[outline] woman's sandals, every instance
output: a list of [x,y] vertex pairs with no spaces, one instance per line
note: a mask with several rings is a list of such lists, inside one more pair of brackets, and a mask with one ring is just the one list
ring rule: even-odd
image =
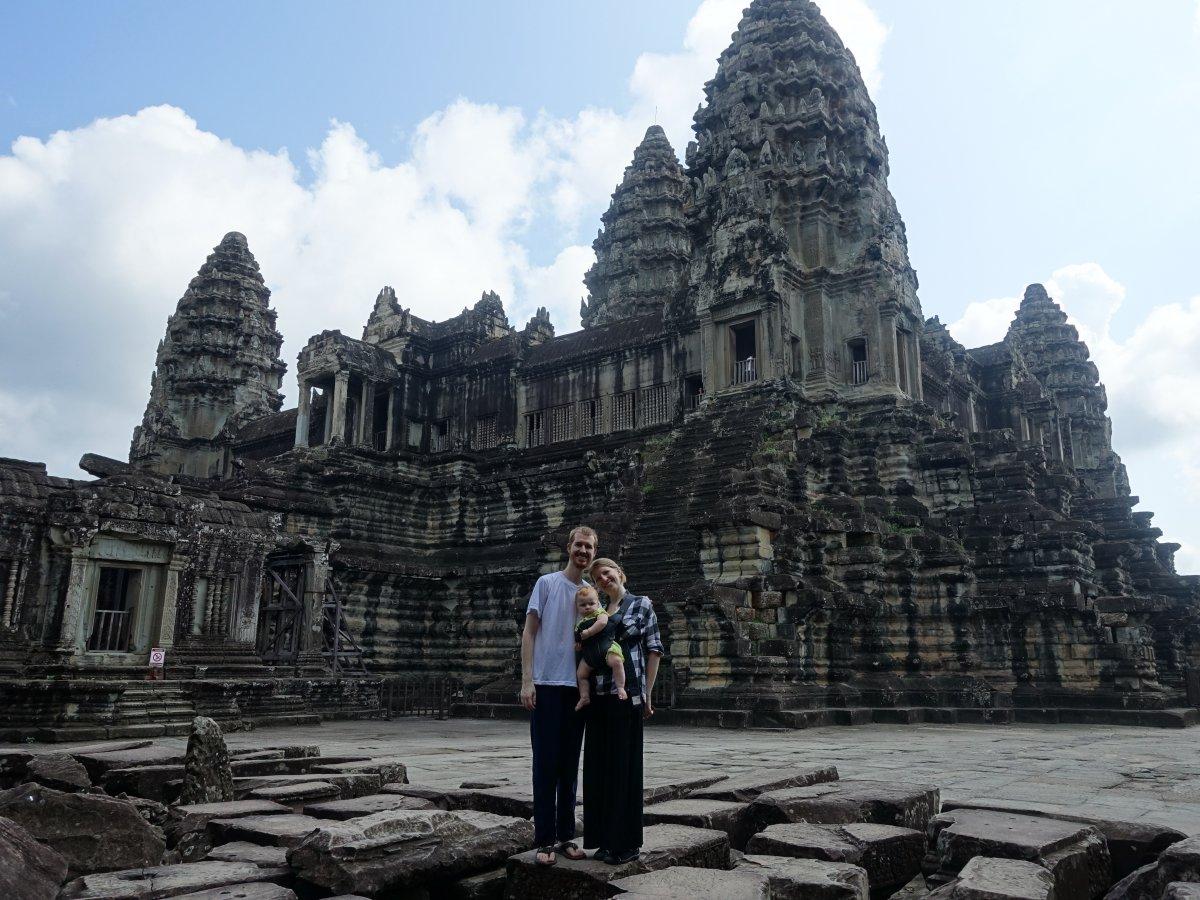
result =
[[535,860],[538,866],[549,867],[555,865],[557,861],[556,856],[556,845],[546,845],[548,846],[538,848],[535,855]]
[[574,861],[580,861],[588,858],[586,853],[573,841],[566,841],[559,844],[557,849],[568,859]]

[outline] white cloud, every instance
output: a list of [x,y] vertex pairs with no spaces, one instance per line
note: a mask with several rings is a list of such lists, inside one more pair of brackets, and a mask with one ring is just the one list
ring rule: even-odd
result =
[[[298,156],[243,148],[199,127],[184,110],[164,104],[40,138],[21,137],[0,161],[0,334],[8,338],[19,321],[21,340],[0,352],[0,454],[47,460],[54,472],[68,474],[84,449],[122,458],[146,400],[155,349],[178,297],[221,236],[232,229],[245,233],[271,290],[285,341],[285,395],[294,393],[295,357],[308,336],[330,327],[358,337],[379,287],[392,283],[402,303],[424,317],[443,320],[491,289],[500,293],[513,324],[525,322],[537,306],[547,306],[560,332],[577,327],[583,273],[594,259],[589,242],[638,140],[656,118],[681,153],[689,139],[692,114],[740,17],[745,0],[703,0],[687,25],[679,53],[641,55],[629,77],[629,103],[622,109],[588,108],[564,119],[458,99],[412,128],[401,163],[389,166],[359,137],[351,123],[332,122],[320,146]],[[822,5],[874,85],[886,30],[863,0],[824,0]],[[529,235],[539,229],[560,234],[562,247],[545,266],[530,262]]]
[[[1058,302],[1089,348],[1107,392],[1114,429],[1114,445],[1129,469],[1133,491],[1160,513],[1158,524],[1166,530],[1166,539],[1183,542],[1178,562],[1181,571],[1200,571],[1200,524],[1190,512],[1200,500],[1200,469],[1195,448],[1200,446],[1200,298],[1154,307],[1124,340],[1116,338],[1110,329],[1113,317],[1125,300],[1128,290],[1095,262],[1060,267],[1044,282],[1049,294]],[[972,302],[960,319],[948,326],[954,337],[970,348],[1002,340],[1020,302],[1014,297]]]

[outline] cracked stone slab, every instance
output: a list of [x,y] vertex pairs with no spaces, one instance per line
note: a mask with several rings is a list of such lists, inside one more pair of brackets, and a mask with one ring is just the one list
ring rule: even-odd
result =
[[56,896],[60,885],[67,875],[68,867],[66,859],[53,849],[38,842],[33,835],[17,823],[5,818],[0,818],[0,895],[9,898],[52,898]]
[[726,778],[710,786],[692,792],[689,796],[696,798],[705,798],[733,802],[748,802],[767,792],[783,789],[837,781],[839,776],[836,766],[824,766],[813,768],[789,769],[762,769]]
[[731,846],[736,849],[744,849],[751,833],[748,815],[750,808],[749,804],[711,799],[688,797],[644,806],[643,820],[646,825],[665,824],[678,824],[726,832],[729,837]]
[[135,805],[127,801],[96,794],[66,793],[33,783],[28,783],[0,793],[0,816],[13,820],[43,844],[53,849],[64,857],[73,876],[95,872],[158,865],[166,846],[160,831],[149,824]]
[[772,896],[769,877],[765,873],[738,869],[726,871],[682,866],[676,866],[649,873],[622,878],[611,882],[611,887],[619,892],[619,897],[638,898],[660,898],[666,900],[769,900]]
[[944,880],[957,876],[970,860],[976,857],[990,857],[1019,860],[1040,865],[1052,874],[1057,897],[1086,899],[1100,896],[1112,882],[1110,857],[1103,835],[1093,826],[1052,819],[986,810],[961,809],[939,814],[931,821],[928,832],[931,845],[930,856],[936,861],[937,877]]
[[206,860],[252,863],[262,868],[279,868],[287,866],[287,848],[280,846],[266,846],[244,841],[235,841],[214,847],[207,853]]
[[495,867],[509,857],[533,846],[533,825],[527,820],[475,811],[407,810],[384,812],[340,822],[326,820],[289,853],[289,863],[303,879],[333,891],[369,894],[448,881]]
[[853,864],[767,855],[748,854],[739,861],[736,869],[762,873],[768,878],[771,897],[780,900],[869,900],[869,882],[865,870]]
[[296,900],[296,893],[290,889],[273,883],[255,882],[205,890],[176,896],[175,900]]
[[913,829],[870,823],[852,823],[844,825],[830,825],[799,823],[784,823],[770,826],[750,839],[746,852],[754,854],[815,859],[856,864],[867,872],[872,889],[898,889],[918,875],[926,852],[926,841],[923,833]]
[[203,861],[199,862],[140,868],[86,875],[69,882],[63,889],[61,897],[65,900],[156,900],[186,893],[284,877],[291,873],[286,868],[270,871],[248,862]]
[[1184,839],[1188,836],[1177,829],[1151,823],[1123,821],[1036,810],[1019,805],[990,801],[969,801],[947,800],[943,802],[943,811],[962,809],[983,809],[1001,811],[1091,825],[1098,829],[1105,837],[1112,862],[1114,879],[1120,880],[1144,865],[1154,862],[1167,847]]
[[609,882],[619,879],[677,866],[710,869],[728,869],[730,850],[728,837],[724,832],[681,825],[661,824],[644,827],[642,852],[637,860],[616,867],[590,858],[574,861],[560,857],[553,867],[537,866],[534,850],[514,856],[508,862],[508,882],[506,897],[517,900],[591,900],[610,896]]
[[726,780],[727,775],[714,773],[702,776],[680,779],[670,777],[657,779],[648,775],[645,780],[643,792],[643,800],[646,805],[685,797],[705,788]]
[[1056,893],[1054,878],[1048,870],[1034,863],[1020,860],[976,856],[964,865],[957,879],[929,894],[929,900],[1055,900],[1060,897],[1081,897],[1086,895],[1071,894],[1063,895]]
[[379,775],[384,783],[407,783],[407,769],[405,763],[398,759],[390,758],[371,758],[360,761],[332,762],[328,763],[317,760],[310,770],[314,773],[343,774],[357,774],[362,773]]
[[252,815],[234,818],[214,819],[208,823],[208,830],[216,840],[223,842],[242,840],[268,846],[295,847],[307,835],[329,822],[306,815],[288,814]]
[[304,808],[305,815],[326,819],[343,820],[389,811],[406,810],[424,810],[438,808],[433,802],[422,798],[396,794],[382,793],[356,798],[352,798],[307,804]]
[[845,824],[865,822],[903,827],[925,832],[930,821],[940,808],[940,789],[934,785],[866,780],[841,780],[832,782],[766,792],[753,800],[751,815],[758,831],[770,825],[791,822],[806,822],[818,824]]

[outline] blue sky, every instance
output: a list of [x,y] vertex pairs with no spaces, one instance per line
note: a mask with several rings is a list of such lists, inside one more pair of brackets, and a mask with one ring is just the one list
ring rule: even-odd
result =
[[[308,335],[329,326],[357,335],[379,286],[390,282],[419,315],[443,319],[491,288],[500,292],[514,322],[548,305],[560,332],[578,327],[579,281],[606,201],[643,130],[657,117],[682,155],[691,113],[738,16],[737,0],[577,3],[492,1],[446,3],[10,3],[0,22],[0,454],[42,459],[66,475],[86,449],[122,457],[145,402],[155,346],[186,282],[226,230],[244,230],[273,290],[289,366]],[[952,3],[941,0],[826,0],[821,6],[861,62],[891,151],[891,185],[906,223],[923,306],[971,346],[999,339],[1024,284],[1045,281],[1085,333],[1110,390],[1116,446],[1130,465],[1133,484],[1171,536],[1189,545],[1181,560],[1200,571],[1200,529],[1190,511],[1200,498],[1200,285],[1195,263],[1200,219],[1200,8],[1195,0]]]

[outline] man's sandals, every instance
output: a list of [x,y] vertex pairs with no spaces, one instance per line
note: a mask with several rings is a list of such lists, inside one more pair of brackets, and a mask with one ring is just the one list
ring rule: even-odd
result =
[[577,861],[587,859],[587,854],[573,841],[566,841],[559,844],[558,849],[568,860]]

